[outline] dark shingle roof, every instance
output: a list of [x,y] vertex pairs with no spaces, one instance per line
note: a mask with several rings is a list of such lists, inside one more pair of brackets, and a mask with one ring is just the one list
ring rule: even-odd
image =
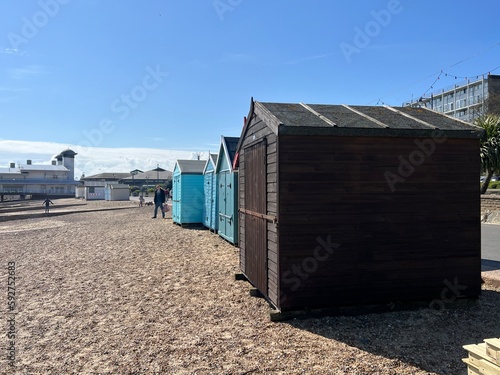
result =
[[359,106],[277,103],[255,102],[253,110],[269,125],[274,124],[276,134],[313,135],[378,136],[430,136],[436,131],[446,132],[446,136],[460,138],[480,138],[482,133],[480,128],[462,121],[424,108],[377,106]]
[[234,161],[234,156],[236,152],[238,143],[239,141],[239,137],[222,137],[227,149],[229,160],[232,164],[233,159]]
[[212,153],[210,154],[210,158],[213,164],[216,165],[217,163],[218,158],[218,154]]

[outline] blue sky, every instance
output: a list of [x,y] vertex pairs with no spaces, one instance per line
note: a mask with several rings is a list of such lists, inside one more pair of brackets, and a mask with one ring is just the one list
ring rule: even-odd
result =
[[130,165],[116,164],[109,149],[126,149],[137,164],[142,162],[133,149],[150,149],[151,155],[145,166],[172,165],[172,157],[217,150],[221,135],[238,136],[252,96],[258,101],[322,103],[329,104],[386,104],[398,106],[404,101],[419,97],[431,87],[441,70],[445,72],[434,85],[436,89],[459,82],[454,77],[470,77],[489,72],[500,74],[500,42],[498,24],[499,0],[465,1],[393,0],[373,1],[291,0],[287,1],[239,0],[147,0],[47,0],[31,1],[5,0],[0,3],[0,166],[28,158],[44,162],[68,146],[93,161],[91,166],[78,165],[88,175],[101,168],[125,171]]

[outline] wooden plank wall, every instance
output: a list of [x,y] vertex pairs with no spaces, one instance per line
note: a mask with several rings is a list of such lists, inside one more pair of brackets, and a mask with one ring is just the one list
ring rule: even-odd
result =
[[[248,129],[239,154],[239,168],[238,172],[239,180],[239,208],[245,208],[245,148],[265,138],[267,141],[267,215],[277,216],[277,196],[276,192],[277,180],[276,172],[277,168],[277,137],[271,130],[258,116],[254,116],[250,121]],[[277,248],[277,228],[275,224],[268,223],[267,229],[268,245],[268,271],[269,279],[267,291],[260,291],[264,294],[275,304],[278,302],[278,295]],[[245,273],[245,214],[239,213],[239,233],[240,261],[240,269]]]
[[[420,152],[414,138],[379,138],[311,136],[279,136],[279,250],[281,308],[354,305],[428,299],[455,298],[452,288],[447,284],[464,286],[458,291],[462,296],[477,297],[480,292],[480,238],[479,141],[472,139],[451,139],[429,146],[428,155]],[[409,166],[401,167],[402,160],[411,160],[415,164]],[[386,180],[389,176],[398,178],[392,185]]]

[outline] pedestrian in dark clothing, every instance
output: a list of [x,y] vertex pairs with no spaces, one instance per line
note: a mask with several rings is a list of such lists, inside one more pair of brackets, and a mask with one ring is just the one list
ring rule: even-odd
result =
[[48,198],[46,198],[43,203],[42,205],[45,205],[45,213],[49,213],[49,205],[51,204],[53,205],[54,203]]
[[162,189],[160,185],[157,185],[156,188],[154,195],[154,205],[155,203],[154,216],[151,218],[156,218],[157,214],[158,208],[160,208],[162,213],[162,217],[165,218],[165,213],[163,207],[163,205],[165,202],[166,197],[165,190]]

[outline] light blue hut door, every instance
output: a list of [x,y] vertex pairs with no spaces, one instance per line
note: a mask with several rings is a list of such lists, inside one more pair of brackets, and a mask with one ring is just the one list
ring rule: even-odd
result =
[[172,217],[173,221],[178,222],[179,222],[180,218],[181,206],[181,196],[180,192],[181,188],[181,177],[182,176],[178,175],[173,177],[172,192]]
[[231,178],[231,172],[225,171],[219,174],[220,181],[219,182],[219,233],[224,237],[230,241],[234,241],[234,229],[235,224],[234,211],[234,189],[233,182]]
[[205,197],[204,212],[204,225],[214,230],[218,228],[215,225],[215,215],[217,207],[215,207],[215,197],[217,186],[214,186],[216,181],[215,177],[215,173],[213,172],[207,172],[204,177],[204,193]]

